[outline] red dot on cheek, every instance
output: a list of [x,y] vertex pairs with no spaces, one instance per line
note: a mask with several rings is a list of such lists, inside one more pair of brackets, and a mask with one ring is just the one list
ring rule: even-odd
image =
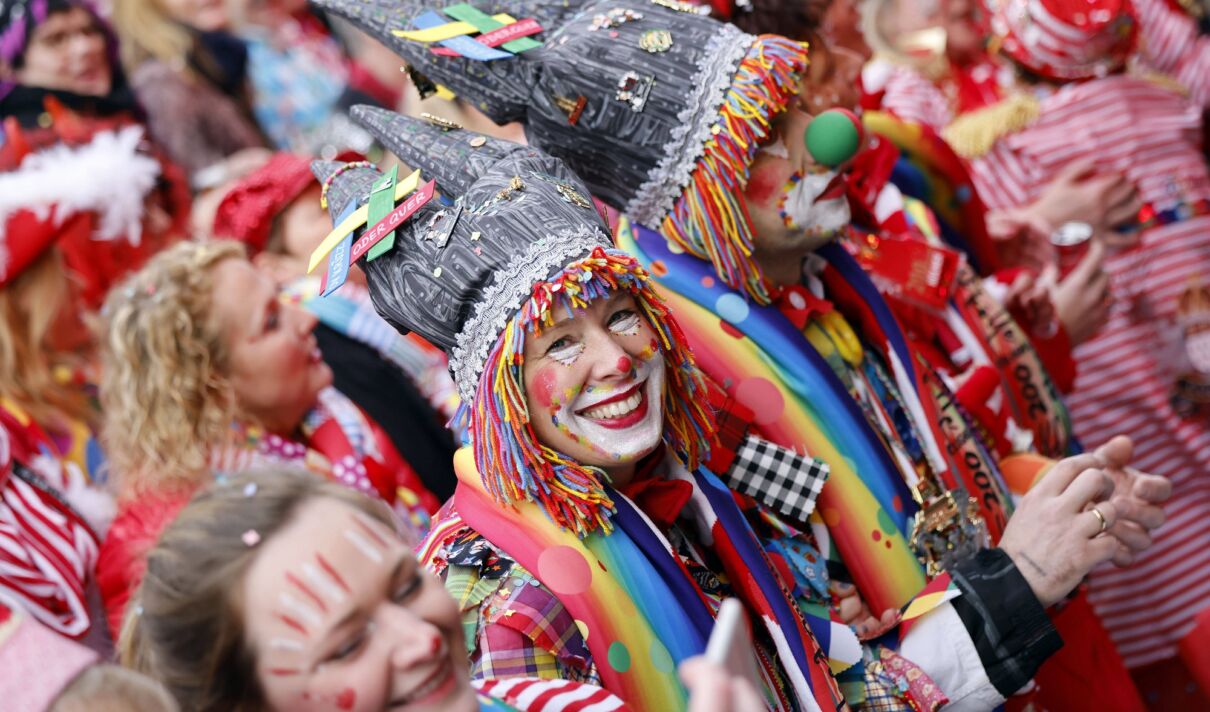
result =
[[751,175],[744,195],[750,202],[759,205],[770,205],[775,194],[784,184],[785,180],[780,179],[780,172],[774,167],[766,163],[756,168]]
[[617,368],[619,371],[628,372],[633,369],[633,361],[627,356],[621,356],[617,362]]
[[355,691],[351,688],[346,688],[337,695],[335,702],[338,708],[344,710],[350,710],[356,705],[356,696]]
[[547,367],[540,371],[535,377],[532,386],[533,390],[533,394],[539,404],[544,407],[551,407],[553,400],[553,394],[556,388],[557,376],[555,370],[551,367]]

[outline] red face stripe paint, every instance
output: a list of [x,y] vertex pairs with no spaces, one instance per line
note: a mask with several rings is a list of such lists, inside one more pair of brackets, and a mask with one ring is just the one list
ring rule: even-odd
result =
[[276,615],[278,619],[288,626],[306,636],[309,636],[309,633],[305,627],[296,620],[286,615],[278,613]]
[[306,584],[296,577],[293,573],[287,572],[285,576],[288,582],[298,588],[324,613],[328,612],[327,608],[323,600],[310,589]]
[[351,688],[346,688],[338,694],[335,700],[336,706],[342,710],[350,710],[356,705],[356,696],[355,691]]
[[268,670],[271,675],[280,676],[289,676],[298,675],[300,671],[298,669],[288,668],[272,668]]
[[346,593],[351,593],[350,589],[338,572],[326,561],[322,554],[316,553],[317,562],[324,571],[335,580],[339,587]]
[[389,548],[389,542],[385,539],[371,527],[360,519],[360,517],[354,517],[354,520],[357,526],[379,546],[383,549]]
[[628,374],[633,369],[633,361],[627,356],[623,356],[618,359],[616,366],[618,370]]
[[440,637],[435,637],[432,642],[431,649],[431,655],[435,656],[441,651],[442,645],[442,641]]

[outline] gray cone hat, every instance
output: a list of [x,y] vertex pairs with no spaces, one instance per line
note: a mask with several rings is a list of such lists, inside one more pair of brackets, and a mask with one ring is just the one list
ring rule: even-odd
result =
[[446,86],[499,123],[523,120],[530,144],[567,162],[602,200],[622,209],[639,223],[655,226],[671,211],[703,153],[736,70],[757,38],[697,13],[703,8],[667,0],[604,0],[588,4],[574,0],[470,0],[469,4],[489,15],[506,12],[518,20],[535,17],[544,29],[534,37],[544,45],[511,58],[485,62],[433,54],[429,45],[395,36],[393,31],[414,29],[413,19],[422,12],[461,4],[448,0],[316,0],[321,7],[346,18],[395,51],[420,73]]
[[[587,189],[563,163],[535,149],[460,129],[446,130],[430,123],[385,111],[360,108],[354,114],[382,144],[392,149],[405,164],[421,171],[422,181],[434,180],[451,204],[443,207],[433,200],[397,229],[395,248],[371,261],[363,257],[359,263],[365,273],[376,311],[402,332],[413,331],[446,352],[461,395],[469,403],[484,364],[501,331],[532,292],[533,286],[600,248],[612,247],[608,227],[589,199]],[[349,206],[368,203],[371,184],[381,175],[376,169],[357,167],[337,172],[343,164],[316,162],[312,168],[321,182],[332,176],[327,194],[330,214],[335,223]]]

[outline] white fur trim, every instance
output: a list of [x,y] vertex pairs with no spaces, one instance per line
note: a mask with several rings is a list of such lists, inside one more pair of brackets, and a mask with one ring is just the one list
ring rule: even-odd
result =
[[0,173],[0,254],[4,253],[5,230],[10,216],[22,209],[32,210],[40,219],[45,219],[53,209],[57,226],[76,213],[88,211],[97,213],[99,219],[95,239],[108,240],[124,237],[136,246],[140,241],[145,197],[154,186],[160,171],[158,161],[138,151],[144,132],[142,127],[132,126],[118,130],[98,132],[86,146],[70,147],[60,144],[27,156],[16,171]]

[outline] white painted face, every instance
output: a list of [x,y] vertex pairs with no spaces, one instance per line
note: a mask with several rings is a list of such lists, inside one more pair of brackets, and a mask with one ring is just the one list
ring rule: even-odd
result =
[[[835,235],[851,221],[851,211],[841,183],[835,170],[822,173],[812,173],[804,175],[785,192],[782,204],[783,217],[788,227],[803,230],[810,234],[825,236]],[[839,196],[835,195],[839,186]]]
[[633,462],[655,450],[663,435],[665,375],[665,361],[655,333],[629,293],[619,291],[593,302],[572,314],[556,313],[557,323],[526,341],[524,377],[530,420],[538,440],[548,447],[565,454],[585,465],[605,468]]
[[845,192],[844,165],[840,172],[818,165],[807,150],[802,137],[813,118],[792,107],[780,116],[774,124],[774,135],[757,153],[750,167],[743,195],[754,234],[755,248],[768,259],[799,259],[829,242],[846,227],[850,219],[850,211]]
[[587,385],[574,400],[560,407],[558,419],[567,425],[568,432],[579,436],[583,442],[591,443],[603,454],[618,462],[631,462],[652,451],[659,444],[663,427],[662,397],[665,377],[665,364],[663,354],[657,351],[647,359],[633,359],[632,378],[618,384]]

